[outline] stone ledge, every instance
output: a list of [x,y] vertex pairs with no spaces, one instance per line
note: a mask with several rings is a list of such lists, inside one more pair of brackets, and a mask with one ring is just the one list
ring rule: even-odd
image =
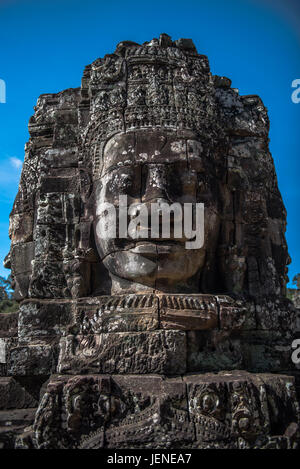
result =
[[[225,371],[220,373],[194,374],[171,378],[155,375],[140,376],[134,375],[90,375],[69,377],[57,375],[51,377],[46,391],[38,409],[33,429],[38,448],[78,448],[85,449],[116,448],[186,449],[221,448],[231,449],[246,448],[295,448],[299,442],[299,411],[293,378],[289,376],[267,374],[253,374],[239,370],[233,372]],[[68,410],[68,418],[64,422],[60,419]]]
[[38,404],[37,400],[23,387],[12,377],[2,377],[0,380],[0,410],[17,409],[26,409],[32,407],[36,407]]

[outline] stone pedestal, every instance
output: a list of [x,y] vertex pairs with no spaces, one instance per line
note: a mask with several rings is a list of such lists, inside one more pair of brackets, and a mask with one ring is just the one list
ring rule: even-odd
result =
[[[267,306],[237,301],[226,295],[187,295],[158,293],[154,294],[109,296],[72,300],[26,300],[21,306],[18,317],[18,337],[16,328],[7,326],[14,321],[9,316],[3,321],[2,354],[3,376],[0,380],[0,442],[4,447],[71,448],[295,448],[299,441],[299,410],[294,377],[289,375],[296,372],[290,358],[291,328],[297,321],[298,313],[283,302],[271,305],[273,313],[272,330],[269,323]],[[266,369],[273,373],[262,373]]]
[[205,448],[292,448],[297,446],[298,437],[299,407],[297,402],[293,378],[283,375],[261,374],[253,374],[241,371],[213,374],[191,374],[171,378],[155,375],[140,376],[134,375],[90,375],[69,377],[60,375],[55,375],[51,377],[37,411],[32,433],[37,448],[81,448],[85,449],[114,448],[190,449]]

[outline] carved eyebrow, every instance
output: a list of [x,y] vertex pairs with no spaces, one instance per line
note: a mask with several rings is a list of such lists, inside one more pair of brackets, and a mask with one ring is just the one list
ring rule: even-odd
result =
[[104,170],[106,171],[101,175],[101,179],[102,178],[114,171],[124,168],[134,168],[138,166],[161,164],[172,166],[186,164],[188,170],[188,160],[184,158],[164,157],[161,158],[160,161],[152,161],[150,158],[149,162],[142,158],[137,157],[132,160],[129,159],[124,161],[120,161],[112,165],[108,168]]

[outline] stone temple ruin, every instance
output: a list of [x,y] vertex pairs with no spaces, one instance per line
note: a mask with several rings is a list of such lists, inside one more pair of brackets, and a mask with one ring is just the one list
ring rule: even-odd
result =
[[[285,295],[289,258],[285,237],[286,213],[278,187],[273,160],[268,148],[269,121],[266,109],[258,95],[240,96],[229,79],[211,74],[207,57],[199,54],[190,39],[173,40],[163,33],[160,38],[141,45],[128,41],[118,44],[115,52],[95,61],[84,69],[81,87],[40,96],[29,124],[30,139],[25,148],[25,159],[18,192],[10,218],[11,249],[4,264],[12,270],[19,313],[0,315],[0,447],[12,448],[295,448],[299,441],[299,371],[291,359],[293,341],[297,336],[298,312]],[[97,205],[106,200],[118,207],[119,194],[127,195],[129,203],[149,204],[154,201],[205,203],[205,242],[201,249],[190,251],[185,249],[181,240],[101,239],[97,227],[104,221],[97,213]]]

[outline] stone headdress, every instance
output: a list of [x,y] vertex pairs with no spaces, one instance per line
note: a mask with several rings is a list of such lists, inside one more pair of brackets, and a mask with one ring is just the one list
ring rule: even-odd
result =
[[213,79],[209,72],[208,57],[198,54],[191,40],[180,40],[173,43],[167,35],[161,35],[160,40],[154,40],[141,46],[137,44],[128,42],[119,44],[114,54],[109,55],[97,60],[85,69],[81,90],[83,101],[81,105],[82,122],[88,114],[89,123],[83,135],[82,148],[82,163],[85,168],[92,163],[94,178],[98,175],[101,165],[103,145],[114,133],[134,131],[140,129],[163,129],[167,131],[186,130],[207,136],[216,133],[216,103],[211,97],[213,87]]

